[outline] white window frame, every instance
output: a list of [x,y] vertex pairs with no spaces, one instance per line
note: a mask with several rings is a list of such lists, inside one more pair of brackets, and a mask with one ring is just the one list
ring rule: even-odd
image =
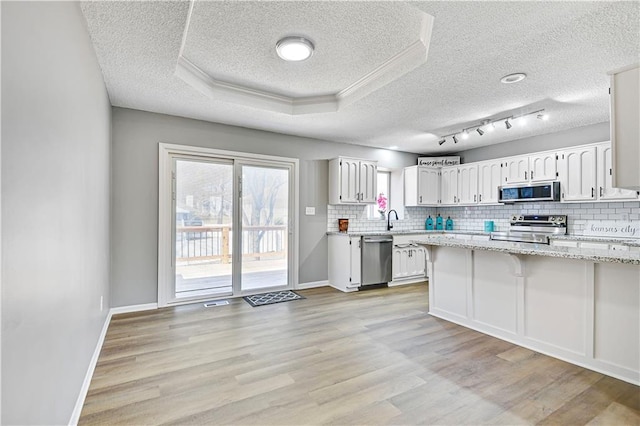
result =
[[175,302],[169,293],[174,277],[173,261],[174,250],[172,246],[174,222],[172,212],[172,158],[176,155],[201,156],[206,158],[227,159],[237,161],[286,163],[292,170],[292,176],[290,184],[290,192],[292,199],[292,216],[289,222],[290,229],[293,234],[293,246],[289,253],[289,277],[291,288],[297,288],[299,281],[299,160],[294,158],[273,156],[243,152],[231,151],[164,143],[159,143],[159,176],[158,229],[158,307],[171,306],[195,302],[191,300]]
[[[367,209],[367,220],[384,220],[378,213],[378,209],[377,200],[379,192],[379,188],[375,195],[376,203],[368,206]],[[388,169],[382,168],[378,168],[376,175],[376,182],[378,173],[383,173],[387,174],[388,178],[387,208],[386,215],[391,208],[391,187],[392,171]]]

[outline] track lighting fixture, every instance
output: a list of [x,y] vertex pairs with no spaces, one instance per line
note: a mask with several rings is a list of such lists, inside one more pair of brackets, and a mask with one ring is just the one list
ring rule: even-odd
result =
[[459,137],[466,141],[470,136],[470,132],[475,130],[479,136],[483,136],[487,132],[493,132],[496,130],[495,125],[497,123],[504,122],[505,127],[507,130],[512,129],[514,121],[519,128],[527,124],[527,118],[534,115],[540,120],[545,121],[549,118],[544,109],[528,113],[500,118],[492,120],[486,119],[482,121],[479,125],[472,125],[471,127],[463,128],[462,131],[448,134],[441,136],[438,142],[439,145],[446,143],[446,138],[451,137],[454,143],[458,143]]

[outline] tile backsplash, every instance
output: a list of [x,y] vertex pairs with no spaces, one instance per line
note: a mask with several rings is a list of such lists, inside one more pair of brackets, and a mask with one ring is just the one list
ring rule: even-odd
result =
[[[328,205],[328,215],[327,232],[338,232],[338,219],[346,218],[349,219],[349,232],[369,232],[386,231],[387,221],[382,219],[371,219],[367,218],[367,206],[353,205]],[[424,207],[404,207],[404,218],[401,220],[392,220],[394,230],[409,230],[424,229],[426,217],[429,215],[435,216],[436,208]]]
[[[469,231],[483,231],[485,219],[494,221],[494,231],[508,231],[510,217],[515,214],[541,214],[546,215],[559,214],[568,216],[568,234],[582,235],[587,221],[596,220],[629,221],[640,221],[640,201],[631,202],[587,203],[549,203],[483,206],[412,207],[405,207],[405,220],[393,221],[395,230],[409,230],[424,229],[424,222],[428,215],[435,217],[438,213],[444,218],[451,217],[454,222],[454,230]],[[349,218],[349,232],[386,231],[386,221],[368,219],[366,215],[366,206],[354,206],[328,205],[327,231],[338,231],[338,218]]]

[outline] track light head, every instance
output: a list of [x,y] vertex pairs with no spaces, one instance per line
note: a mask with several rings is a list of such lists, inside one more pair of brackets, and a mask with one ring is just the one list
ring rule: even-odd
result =
[[549,116],[546,113],[542,112],[537,115],[537,118],[544,121],[548,120]]
[[464,130],[463,131],[461,135],[462,139],[464,140],[468,139],[469,135],[467,130],[466,129]]
[[509,119],[506,119],[505,121],[505,125],[506,129],[510,129],[512,126],[510,122],[509,123]]
[[453,139],[454,143],[458,144],[456,143],[458,143],[458,139],[457,139],[456,135],[453,135]]
[[446,138],[442,138],[438,143],[440,146],[444,144],[446,142]]
[[476,129],[476,130],[481,137],[485,132],[484,132],[480,127]]

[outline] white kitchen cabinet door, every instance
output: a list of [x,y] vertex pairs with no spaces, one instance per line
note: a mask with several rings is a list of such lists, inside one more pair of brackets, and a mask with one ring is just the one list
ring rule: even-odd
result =
[[353,286],[361,284],[361,241],[360,237],[350,237],[350,285]]
[[422,247],[412,247],[409,252],[409,260],[408,275],[414,277],[423,276],[425,275],[426,259],[426,249]]
[[640,190],[640,142],[640,126],[638,125],[640,113],[640,69],[637,65],[611,73],[611,84],[610,105],[613,164],[613,182],[614,187]]
[[498,189],[501,184],[501,165],[500,161],[489,161],[478,164],[478,169],[479,181],[478,200],[479,204],[497,204],[499,199]]
[[409,247],[394,247],[393,251],[392,272],[392,276],[393,280],[405,279],[408,275],[408,271]]
[[556,152],[546,153],[542,153],[531,155],[529,158],[530,173],[529,178],[531,182],[552,181],[557,179]]
[[502,178],[502,183],[505,185],[520,183],[525,183],[529,182],[529,156],[524,156],[520,157],[514,157],[503,159]]
[[476,204],[478,197],[478,168],[477,164],[471,164],[458,167],[458,204]]
[[456,205],[458,196],[458,166],[452,167],[443,167],[441,170],[441,205]]
[[440,195],[440,168],[434,168],[418,166],[418,205],[436,205],[439,203]]
[[603,200],[638,200],[638,193],[633,190],[614,188],[612,182],[612,148],[610,143],[597,145],[597,149],[598,199]]
[[597,183],[596,174],[596,146],[589,146],[562,151],[559,155],[559,171],[561,186],[561,201],[576,201],[595,200]]
[[363,203],[375,203],[377,199],[377,163],[373,162],[360,161],[359,170],[359,189],[360,195],[359,200]]
[[339,186],[339,195],[338,193],[339,202],[344,203],[357,203],[359,200],[359,183],[360,169],[359,160],[341,159],[339,160],[335,160],[339,162],[338,178]]

